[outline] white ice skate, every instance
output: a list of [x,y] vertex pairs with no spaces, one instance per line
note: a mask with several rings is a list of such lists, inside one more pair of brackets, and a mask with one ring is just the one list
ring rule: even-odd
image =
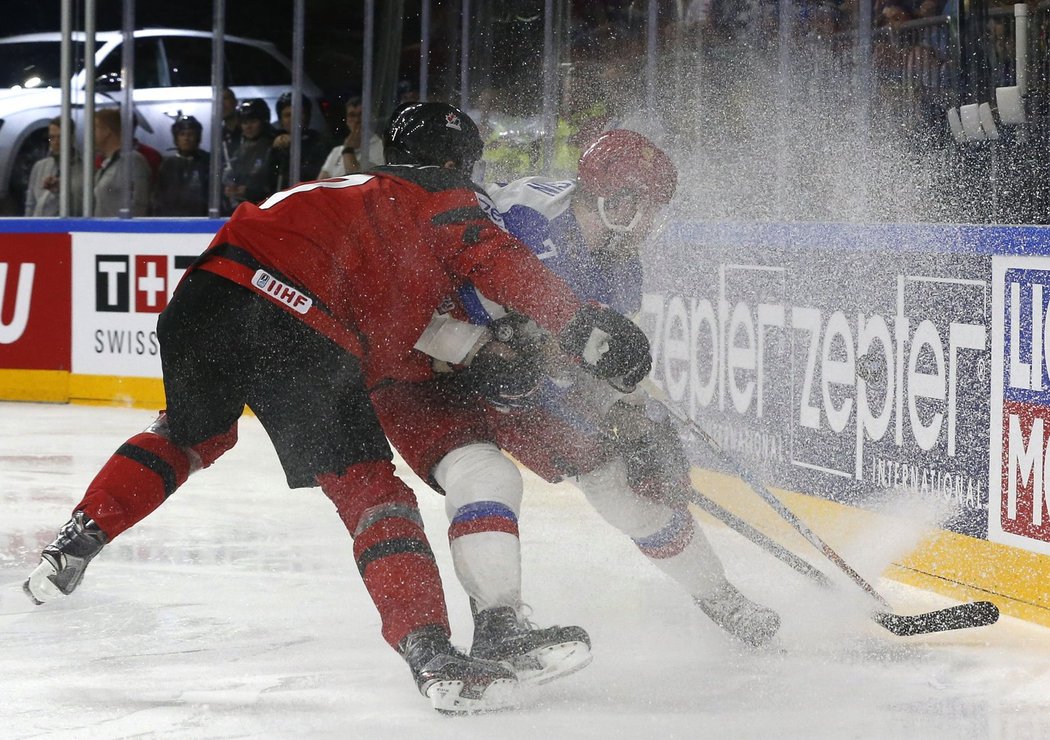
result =
[[83,512],[77,511],[59,532],[57,538],[43,549],[40,563],[23,584],[23,591],[38,605],[69,595],[74,591],[83,578],[87,566],[109,540],[93,520],[87,518]]
[[763,645],[773,638],[780,626],[780,617],[775,611],[752,602],[744,596],[731,584],[726,582],[707,597],[694,599],[705,614],[726,631],[738,639],[754,647]]
[[589,637],[585,630],[578,626],[536,628],[526,620],[520,619],[512,607],[495,607],[475,613],[475,627],[471,656],[500,662],[512,669],[522,685],[536,685],[545,683],[575,672],[587,666],[592,660]]
[[518,682],[513,673],[500,664],[467,656],[453,647],[441,627],[432,625],[412,632],[400,643],[399,650],[409,666],[420,692],[429,699],[436,710],[445,714],[473,714],[504,710],[516,706],[518,701]]

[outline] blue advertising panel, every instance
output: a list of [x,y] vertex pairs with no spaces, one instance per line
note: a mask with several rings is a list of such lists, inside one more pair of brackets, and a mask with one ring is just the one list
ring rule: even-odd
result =
[[[653,342],[655,381],[730,454],[760,474],[767,483],[848,504],[873,507],[893,499],[902,490],[947,502],[950,513],[944,527],[976,537],[987,537],[989,488],[989,384],[990,254],[966,247],[957,232],[915,229],[862,229],[821,225],[758,229],[741,233],[693,225],[671,226],[646,255],[646,280],[641,322]],[[718,468],[699,444],[693,449],[699,465]]]

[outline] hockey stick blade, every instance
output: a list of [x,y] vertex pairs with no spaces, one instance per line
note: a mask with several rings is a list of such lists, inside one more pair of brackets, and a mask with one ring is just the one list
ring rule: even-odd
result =
[[993,603],[986,601],[976,601],[916,615],[899,615],[886,612],[876,612],[872,618],[880,625],[897,636],[911,636],[992,625],[997,622],[1000,614],[998,609]]

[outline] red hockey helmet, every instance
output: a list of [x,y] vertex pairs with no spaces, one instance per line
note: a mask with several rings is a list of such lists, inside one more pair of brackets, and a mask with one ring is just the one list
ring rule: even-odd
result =
[[578,180],[585,189],[600,197],[610,197],[625,190],[644,191],[654,203],[665,204],[670,202],[675,192],[677,183],[677,169],[665,152],[643,135],[624,129],[613,129],[602,134],[581,155],[578,166]]

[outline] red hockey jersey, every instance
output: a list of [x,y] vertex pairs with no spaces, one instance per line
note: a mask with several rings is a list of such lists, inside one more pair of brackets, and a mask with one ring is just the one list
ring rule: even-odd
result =
[[220,230],[195,268],[212,271],[257,291],[362,358],[369,387],[385,379],[416,381],[431,377],[431,359],[412,349],[441,301],[467,280],[497,302],[527,315],[552,332],[559,332],[580,307],[580,302],[565,283],[542,265],[530,249],[501,230],[487,217],[469,180],[452,170],[430,167],[383,167],[375,172],[301,184],[273,195],[259,205],[243,204]]

